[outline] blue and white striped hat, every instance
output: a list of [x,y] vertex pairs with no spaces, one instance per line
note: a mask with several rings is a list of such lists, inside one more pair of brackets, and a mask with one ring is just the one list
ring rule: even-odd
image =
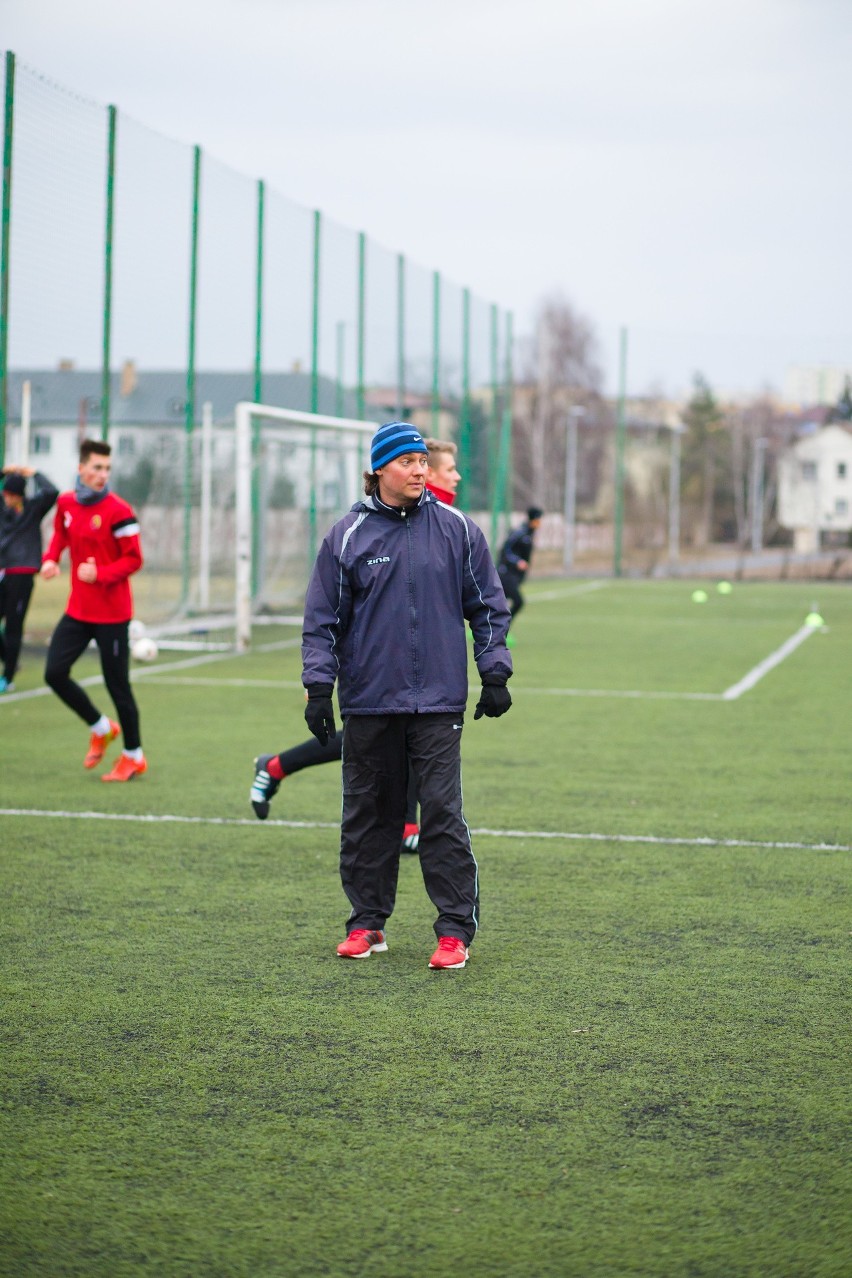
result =
[[421,452],[427,454],[428,450],[420,433],[410,423],[398,421],[382,425],[373,436],[370,455],[371,469],[374,472],[395,458],[405,453]]

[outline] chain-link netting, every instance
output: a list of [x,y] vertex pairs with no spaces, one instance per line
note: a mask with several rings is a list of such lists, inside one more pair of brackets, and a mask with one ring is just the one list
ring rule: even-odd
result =
[[[399,416],[459,445],[465,485],[462,504],[492,513],[506,489],[498,484],[500,405],[505,402],[505,315],[451,281],[315,211],[298,206],[262,181],[239,174],[196,147],[172,141],[110,107],[58,86],[9,54],[3,60],[6,172],[2,193],[8,227],[0,357],[0,460],[34,463],[62,488],[72,485],[81,438],[104,437],[113,445],[115,487],[140,509],[146,565],[136,587],[140,614],[152,621],[230,606],[233,597],[234,409],[241,400],[376,423]],[[256,603],[287,603],[304,587],[305,557],[288,555],[290,541],[309,549],[318,523],[342,513],[352,485],[340,482],[340,450],[308,449],[264,426],[253,440],[253,493]],[[293,504],[293,490],[306,485],[315,496],[313,515]],[[212,454],[205,461],[202,422],[204,403],[210,403]],[[30,418],[24,422],[24,385],[29,387]]]

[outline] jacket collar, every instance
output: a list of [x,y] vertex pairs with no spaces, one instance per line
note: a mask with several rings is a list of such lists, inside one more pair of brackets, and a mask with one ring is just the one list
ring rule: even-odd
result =
[[401,520],[406,519],[417,513],[425,505],[436,500],[425,486],[418,502],[411,506],[405,507],[392,507],[381,501],[377,494],[365,497],[355,508],[365,508],[369,511],[383,515],[387,518]]

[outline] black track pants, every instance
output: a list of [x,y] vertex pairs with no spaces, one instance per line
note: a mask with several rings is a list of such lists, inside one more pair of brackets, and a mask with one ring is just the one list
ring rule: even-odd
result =
[[129,672],[129,623],[89,623],[80,621],[65,614],[61,619],[51,637],[45,671],[45,681],[67,706],[92,727],[100,717],[100,713],[81,686],[70,678],[70,670],[93,638],[98,646],[105,684],[115,706],[122,730],[124,748],[129,750],[141,746],[138,709],[131,688]]
[[524,603],[520,588],[523,578],[510,568],[500,567],[498,571],[503,589],[510,607],[510,611],[513,618],[523,607]]
[[6,572],[0,579],[0,619],[4,619],[5,623],[0,639],[0,660],[3,664],[3,674],[10,683],[13,679],[17,668],[22,639],[24,623],[34,584],[34,574]]
[[406,767],[409,763],[415,778],[421,806],[419,853],[425,888],[438,914],[434,925],[436,936],[455,936],[470,944],[479,925],[478,871],[462,809],[460,754],[463,714],[427,714],[419,715],[350,716],[345,720],[343,747],[343,805],[340,864],[342,885],[353,909],[347,922],[347,933],[356,928],[383,928],[395,905],[401,838],[406,809]]

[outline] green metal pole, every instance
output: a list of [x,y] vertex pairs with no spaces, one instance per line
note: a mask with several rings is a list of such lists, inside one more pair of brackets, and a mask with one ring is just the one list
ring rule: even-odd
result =
[[398,420],[404,420],[406,415],[405,400],[406,391],[405,382],[405,258],[403,254],[399,254],[397,260],[397,416]]
[[13,130],[15,70],[15,54],[6,52],[5,68],[4,144],[3,149],[2,212],[2,226],[0,230],[0,467],[5,463],[5,451],[8,393],[9,284]]
[[621,327],[620,334],[619,388],[615,458],[614,544],[613,574],[618,578],[622,575],[623,524],[624,518],[624,490],[626,417],[627,327]]
[[489,505],[493,509],[495,493],[495,466],[499,444],[499,315],[496,303],[490,306],[490,364],[491,402],[489,418],[489,432],[487,458],[488,495]]
[[506,316],[506,341],[504,383],[502,409],[501,434],[494,489],[494,503],[492,508],[491,541],[492,550],[497,553],[500,515],[506,512],[512,444],[513,365],[513,314],[509,311]]
[[320,274],[321,212],[317,209],[314,213],[312,290],[311,371],[311,413],[318,413],[319,397],[319,325],[320,303]]
[[[314,211],[312,292],[311,373],[311,390],[310,411],[316,415],[319,405],[319,327],[320,305],[320,259],[322,216],[319,210]],[[317,460],[317,442],[316,431],[312,428],[310,440],[310,472],[308,517],[309,521],[308,538],[309,566],[315,560],[317,547],[318,517],[316,486]]]
[[[255,297],[255,340],[253,402],[263,403],[263,374],[262,351],[263,326],[264,238],[265,182],[258,179],[257,188]],[[260,465],[261,427],[259,417],[253,417],[251,494],[252,516],[252,597],[256,600],[260,587],[261,555],[261,472]]]
[[441,298],[441,279],[439,271],[434,271],[433,276],[433,345],[432,378],[431,429],[433,436],[438,434],[439,426],[440,396],[440,320]]
[[265,185],[264,180],[258,180],[257,186],[256,257],[255,298],[255,341],[253,398],[255,403],[262,403],[263,386],[262,379],[263,370],[262,361],[264,249]]
[[340,417],[345,416],[344,409],[345,345],[345,321],[341,320],[337,322],[336,331],[335,409],[335,416]]
[[464,288],[462,295],[462,395],[460,425],[460,444],[459,455],[462,492],[470,509],[471,496],[471,451],[472,447],[471,434],[470,391],[470,348],[471,304],[470,289]]
[[367,238],[365,232],[360,232],[358,244],[358,310],[357,333],[357,403],[356,408],[358,421],[365,418],[365,353],[366,331],[366,254]]
[[115,170],[117,121],[117,108],[111,105],[108,110],[107,178],[106,189],[106,216],[104,254],[104,282],[101,408],[101,432],[103,441],[108,439],[111,413],[111,343],[112,321],[112,274]]
[[193,149],[193,170],[190,259],[188,344],[185,405],[185,446],[183,488],[184,512],[181,603],[186,606],[189,597],[190,579],[191,523],[193,460],[193,436],[196,411],[196,373],[195,369],[197,306],[199,229],[201,166],[201,148],[197,145]]

